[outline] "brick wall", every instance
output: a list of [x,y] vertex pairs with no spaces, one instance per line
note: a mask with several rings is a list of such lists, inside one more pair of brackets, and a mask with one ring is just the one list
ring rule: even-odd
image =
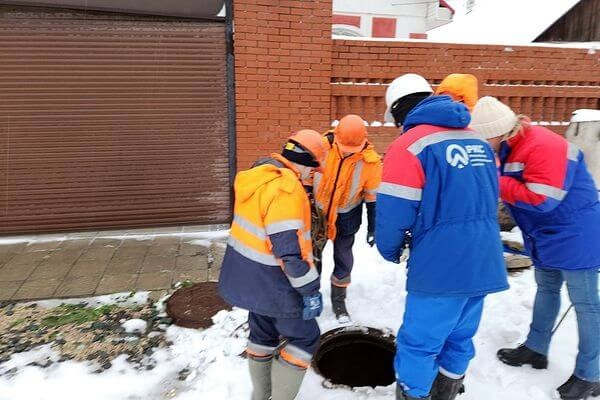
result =
[[[572,111],[579,108],[600,108],[600,53],[591,52],[586,49],[571,49],[551,47],[442,44],[422,42],[389,42],[342,40],[334,40],[332,59],[332,121],[350,112],[357,113],[371,123],[382,121],[385,108],[384,95],[387,84],[399,75],[410,72],[422,74],[435,86],[450,72],[473,73],[479,80],[481,96],[492,95],[509,104],[517,112],[529,115],[536,121],[560,133],[564,133]],[[378,149],[383,152],[387,145],[397,134],[397,129],[389,127],[370,127],[370,134]]]
[[247,168],[255,159],[280,148],[284,140],[292,131],[304,128],[324,130],[335,120],[348,113],[358,113],[372,125],[369,129],[371,138],[381,152],[398,133],[396,127],[378,127],[383,118],[385,86],[400,74],[411,72],[422,74],[435,86],[448,74],[456,72],[471,73],[479,78],[480,94],[497,96],[518,112],[529,115],[536,121],[560,133],[564,133],[572,111],[579,108],[600,108],[600,52],[591,52],[586,49],[569,49],[553,47],[443,44],[414,41],[394,42],[331,39],[332,5],[330,0],[234,0],[235,37],[238,168]]
[[331,55],[332,45],[331,34],[332,0],[234,0],[235,31],[236,115],[238,146],[238,169],[244,169],[259,157],[267,155],[272,151],[279,151],[286,137],[293,131],[303,128],[323,130],[330,125],[330,107],[331,101],[330,82],[332,64]]

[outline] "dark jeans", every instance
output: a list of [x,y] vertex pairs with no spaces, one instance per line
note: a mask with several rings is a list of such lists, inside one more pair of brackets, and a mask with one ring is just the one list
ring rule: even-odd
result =
[[529,334],[525,345],[532,350],[547,356],[551,339],[551,333],[559,312],[561,302],[560,293],[564,281],[566,283],[570,299],[574,307],[577,317],[579,336],[579,351],[576,362],[575,375],[580,378],[592,382],[600,380],[600,316],[599,275],[597,270],[553,270],[536,268],[535,277],[538,287],[534,305],[533,316]]

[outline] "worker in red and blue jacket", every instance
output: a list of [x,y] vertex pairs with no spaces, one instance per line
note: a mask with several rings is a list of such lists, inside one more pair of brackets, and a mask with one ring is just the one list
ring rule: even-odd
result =
[[[303,183],[310,181],[314,171],[322,168],[327,149],[320,134],[312,130],[301,130],[289,138],[281,154],[275,154],[256,163],[251,169],[238,173],[234,181],[235,203],[231,231],[219,279],[219,293],[229,304],[249,310],[248,323],[250,332],[246,351],[253,387],[252,400],[294,400],[319,341],[320,331],[315,319],[322,311],[319,274],[313,262],[311,235],[311,207]],[[287,343],[280,345],[283,338]]]
[[388,110],[385,115],[405,132],[390,145],[384,159],[382,182],[378,190],[376,216],[376,244],[383,258],[398,264],[409,231],[412,236],[408,265],[407,296],[403,322],[397,337],[397,353],[394,362],[397,380],[397,399],[420,399],[453,400],[463,388],[462,381],[470,361],[474,356],[473,338],[479,326],[485,296],[508,288],[497,219],[498,181],[494,154],[488,143],[468,128],[470,115],[466,105],[454,101],[448,96],[432,96],[432,89],[423,77],[408,73],[396,79],[388,88],[386,95]]
[[538,286],[533,313],[533,319],[526,342],[515,349],[503,349],[498,352],[499,359],[508,365],[519,366],[530,363],[534,368],[545,369],[548,363],[547,357],[554,324],[559,312],[561,287],[565,281],[577,316],[579,333],[579,349],[574,374],[557,390],[563,400],[582,399],[600,395],[600,299],[598,291],[600,260],[600,205],[597,188],[586,166],[583,154],[577,147],[546,128],[532,125],[527,117],[516,115],[509,107],[492,97],[483,97],[477,104],[473,113],[473,128],[484,134],[500,157],[500,194],[522,232],[526,248],[535,266],[535,278]]

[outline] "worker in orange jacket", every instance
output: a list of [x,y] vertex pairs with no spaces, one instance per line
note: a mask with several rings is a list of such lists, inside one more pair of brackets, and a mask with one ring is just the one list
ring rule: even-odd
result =
[[[327,150],[320,134],[311,130],[303,130],[290,137],[281,154],[272,154],[269,158],[260,160],[251,169],[238,173],[234,182],[235,200],[233,221],[219,280],[219,293],[231,305],[249,310],[248,322],[250,331],[247,351],[250,374],[253,386],[252,400],[294,400],[319,341],[320,331],[316,319],[322,309],[319,274],[313,264],[311,234],[311,207],[303,183],[310,180],[314,170],[320,168]],[[281,338],[285,339],[285,344],[281,346]]]
[[[315,204],[325,218],[327,238],[333,241],[334,251],[334,269],[331,279],[331,295],[332,307],[337,319],[342,322],[349,321],[349,315],[345,303],[347,287],[351,284],[351,273],[354,261],[352,250],[356,234],[362,222],[362,205],[366,202],[368,226],[367,243],[372,247],[375,242],[375,206],[376,192],[380,182],[382,169],[381,158],[367,139],[367,131],[363,119],[356,115],[348,115],[341,119],[335,130],[326,133],[325,137],[330,147],[325,161],[325,172],[314,174],[313,192]],[[322,247],[314,252],[320,258]],[[321,260],[317,259],[317,268],[321,270]]]

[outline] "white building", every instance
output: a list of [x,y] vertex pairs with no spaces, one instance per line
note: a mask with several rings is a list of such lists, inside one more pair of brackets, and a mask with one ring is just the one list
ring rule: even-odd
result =
[[338,35],[362,37],[387,38],[410,38],[427,39],[427,31],[451,22],[454,12],[451,6],[444,0],[333,0],[333,34]]

